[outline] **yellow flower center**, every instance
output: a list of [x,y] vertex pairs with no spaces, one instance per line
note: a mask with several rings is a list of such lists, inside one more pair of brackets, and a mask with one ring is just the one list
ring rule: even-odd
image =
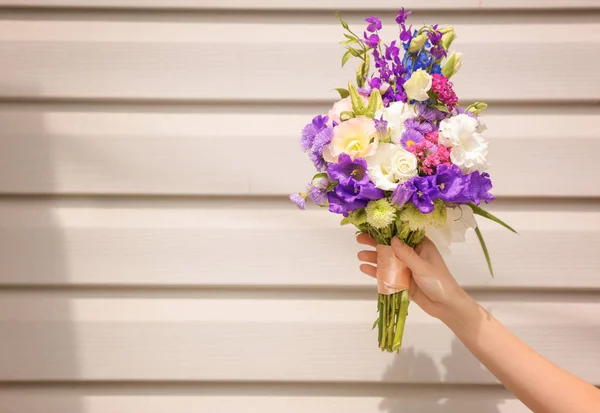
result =
[[359,140],[354,140],[349,143],[347,148],[349,152],[350,151],[354,151],[359,152],[363,150],[363,146]]
[[406,143],[406,147],[411,147],[409,146],[415,145],[415,142],[411,140],[408,140]]

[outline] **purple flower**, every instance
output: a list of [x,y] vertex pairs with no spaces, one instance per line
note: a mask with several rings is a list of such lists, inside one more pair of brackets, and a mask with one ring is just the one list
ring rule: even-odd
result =
[[434,58],[438,60],[441,59],[447,55],[447,51],[442,47],[439,45],[437,45],[430,49],[430,53],[434,56]]
[[404,8],[403,7],[400,11],[399,9],[398,15],[396,18],[396,22],[399,24],[404,24],[409,15],[411,15],[412,11],[406,11],[406,13]]
[[417,177],[413,178],[413,185],[415,186],[416,190],[413,195],[411,200],[420,211],[425,214],[431,213],[435,207],[433,201],[440,198],[440,193],[435,181],[435,176],[427,176],[425,177]]
[[461,204],[467,203],[471,201],[470,187],[468,177],[464,176],[457,165],[448,166],[443,163],[436,168],[436,185],[439,187],[440,197],[443,201]]
[[400,141],[403,147],[406,148],[419,143],[423,141],[424,137],[420,132],[414,129],[406,129],[402,134],[401,141]]
[[326,190],[329,184],[329,180],[325,178],[319,178],[309,187],[308,191],[308,195],[315,205],[322,205],[326,204],[327,200],[327,194]]
[[289,197],[292,202],[294,202],[299,209],[304,210],[306,207],[306,201],[304,197],[303,197],[299,194],[291,194]]
[[380,41],[380,39],[378,35],[377,34],[373,34],[367,35],[366,31],[365,33],[364,31],[364,40],[367,45],[373,48],[376,48]]
[[383,29],[382,28],[382,24],[380,20],[376,17],[372,16],[365,19],[366,22],[369,23],[368,28],[367,26],[367,31],[372,32]]
[[386,134],[388,130],[388,123],[387,121],[383,119],[383,115],[380,120],[375,118],[373,120],[375,125],[375,129],[381,134]]
[[338,182],[333,192],[328,192],[329,211],[347,216],[349,212],[365,207],[370,200],[374,200],[384,197],[384,192],[376,187],[370,182],[366,171],[367,165],[364,159],[358,158],[353,161],[347,154],[341,154],[338,159],[339,163],[329,165],[327,171],[330,177]]
[[394,191],[391,198],[392,202],[400,208],[406,204],[413,196],[416,191],[416,188],[411,180],[398,185]]
[[401,32],[399,37],[402,42],[408,42],[413,39],[412,30],[412,24],[411,26],[407,28],[404,24],[401,24]]
[[320,131],[326,127],[326,123],[328,120],[328,116],[317,115],[319,116],[314,117],[311,123],[308,124],[303,128],[300,140],[300,143],[302,150],[307,151],[312,147],[315,137]]
[[432,122],[439,120],[445,119],[447,116],[447,114],[439,110],[434,108],[430,108],[423,104],[419,103],[417,105],[417,113],[419,117],[427,121]]
[[410,118],[405,121],[405,128],[408,129],[413,129],[423,134],[429,133],[433,131],[433,125],[427,122],[425,122],[421,123],[418,119],[414,118]]
[[382,83],[381,79],[377,77],[373,77],[369,82],[370,87],[373,89],[380,89],[382,84]]
[[442,33],[438,31],[437,30],[437,25],[433,26],[434,30],[427,33],[429,39],[432,44],[435,45],[439,44],[442,38]]
[[471,199],[475,204],[479,205],[482,199],[487,203],[492,201],[496,198],[489,192],[492,188],[492,183],[489,177],[488,173],[480,173],[479,171],[475,171],[468,176],[470,183],[470,193]]
[[399,57],[400,50],[396,45],[396,41],[392,41],[390,45],[386,45],[385,47],[385,51],[386,59],[389,60],[394,60]]
[[309,151],[309,157],[315,166],[317,170],[321,171],[325,168],[326,164],[325,160],[323,158],[323,151],[324,147],[330,143],[332,139],[333,133],[333,127],[326,127],[315,135],[312,145]]

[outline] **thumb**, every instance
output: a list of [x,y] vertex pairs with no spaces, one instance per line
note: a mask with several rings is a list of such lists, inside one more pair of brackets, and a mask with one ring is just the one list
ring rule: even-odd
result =
[[413,248],[409,247],[405,242],[401,241],[398,237],[394,237],[391,242],[393,250],[397,258],[401,260],[412,272],[422,273],[426,271],[428,263],[420,257]]

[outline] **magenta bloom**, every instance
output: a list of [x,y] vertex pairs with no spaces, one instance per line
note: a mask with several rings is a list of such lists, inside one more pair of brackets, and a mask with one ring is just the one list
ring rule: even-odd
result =
[[403,7],[400,11],[399,9],[398,15],[396,18],[396,22],[399,24],[404,24],[409,15],[413,14],[412,13],[412,11],[406,11],[406,13],[404,8]]
[[370,24],[367,27],[367,31],[370,32],[374,32],[382,29],[382,23],[380,19],[374,16],[365,19],[365,21]]
[[334,164],[329,164],[327,171],[331,179],[339,182],[333,191],[328,193],[329,211],[347,216],[349,212],[366,207],[369,201],[379,199],[385,196],[384,192],[380,189],[376,188],[372,182],[370,182],[366,171],[367,165],[364,159],[358,158],[353,161],[347,154],[342,153],[338,159],[340,163]]
[[445,76],[438,74],[432,74],[432,91],[438,94],[438,99],[447,106],[449,110],[453,110],[458,103],[458,98],[456,94],[453,89],[453,85]]

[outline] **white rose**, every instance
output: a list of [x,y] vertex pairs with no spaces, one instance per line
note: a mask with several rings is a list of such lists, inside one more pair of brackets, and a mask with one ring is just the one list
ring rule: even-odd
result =
[[409,99],[413,99],[417,101],[426,101],[429,97],[427,93],[432,87],[432,76],[423,69],[419,69],[412,74],[409,80],[405,82],[404,89]]
[[426,233],[427,237],[431,239],[439,250],[446,253],[450,251],[450,243],[465,242],[466,238],[466,230],[477,227],[477,223],[471,208],[463,205],[464,206],[448,207],[447,210],[447,220],[445,225],[440,228],[429,228]]
[[380,143],[376,154],[367,158],[368,172],[370,178],[377,188],[384,190],[394,190],[399,184],[407,181],[411,178],[417,175],[417,160],[415,155],[405,150],[402,146],[388,143]]
[[466,174],[476,171],[484,171],[489,165],[487,159],[489,145],[478,131],[482,129],[477,119],[465,114],[461,114],[444,120],[440,123],[439,134],[439,143],[451,148],[450,156],[453,163],[460,167],[461,171]]
[[388,122],[388,126],[390,133],[391,141],[396,144],[399,144],[403,133],[405,129],[405,120],[417,117],[415,105],[408,104],[401,102],[393,102],[386,108],[384,108],[375,114],[375,119],[382,119]]

